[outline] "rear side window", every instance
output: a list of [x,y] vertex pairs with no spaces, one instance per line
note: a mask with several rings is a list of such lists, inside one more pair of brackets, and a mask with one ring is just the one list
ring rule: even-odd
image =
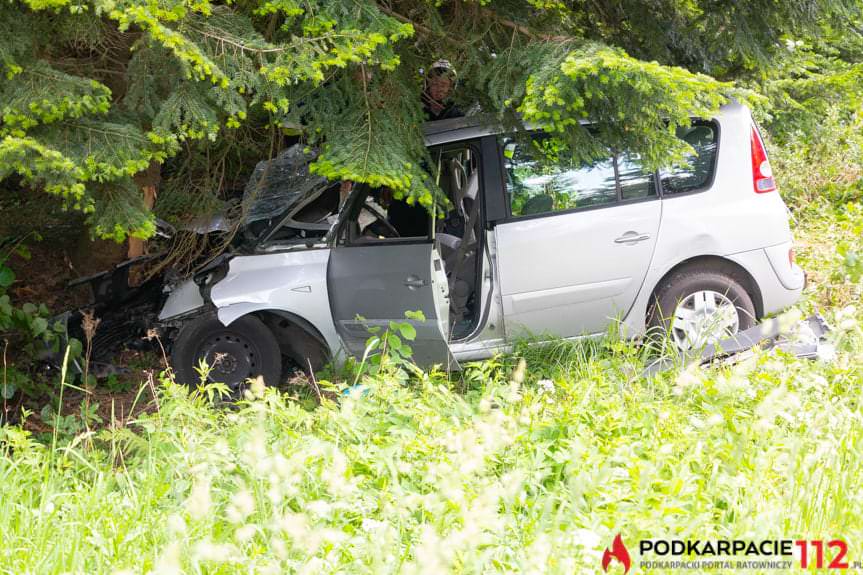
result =
[[678,128],[677,136],[694,148],[696,154],[689,154],[686,158],[686,165],[665,169],[660,171],[663,192],[667,195],[689,192],[703,189],[710,185],[715,172],[718,143],[718,128],[714,122],[704,121],[694,121],[691,126]]
[[502,142],[504,151],[507,182],[507,193],[512,216],[533,216],[593,207],[608,206],[624,201],[650,198],[657,195],[653,174],[644,171],[637,156],[625,154],[584,163],[573,161],[571,157],[548,158],[543,151],[546,138],[542,133],[534,133],[526,139],[503,138]]
[[618,180],[621,190],[620,189],[622,201],[648,198],[656,195],[656,192],[653,174],[644,171],[640,160],[636,155],[628,154],[617,155]]

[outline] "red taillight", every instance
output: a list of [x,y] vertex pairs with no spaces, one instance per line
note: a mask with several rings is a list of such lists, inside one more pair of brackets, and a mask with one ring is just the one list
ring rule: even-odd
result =
[[773,177],[772,171],[764,146],[755,126],[751,127],[751,157],[753,176],[754,191],[757,193],[764,193],[774,191],[778,188]]
[[796,256],[795,252],[793,248],[790,248],[788,254],[789,263],[791,267],[793,267],[796,261]]

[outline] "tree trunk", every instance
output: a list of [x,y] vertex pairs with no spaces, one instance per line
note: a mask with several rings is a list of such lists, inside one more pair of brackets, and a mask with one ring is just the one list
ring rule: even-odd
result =
[[[135,175],[134,179],[136,183],[141,189],[144,196],[144,202],[149,211],[154,207],[157,194],[157,188],[161,178],[161,165],[153,160],[147,169]],[[130,237],[128,241],[128,248],[127,257],[130,259],[144,255],[146,252],[146,242],[138,238]]]

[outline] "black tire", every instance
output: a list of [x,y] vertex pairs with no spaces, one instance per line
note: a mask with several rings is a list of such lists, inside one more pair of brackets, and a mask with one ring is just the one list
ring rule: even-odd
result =
[[742,331],[753,326],[757,319],[756,309],[751,296],[743,286],[743,281],[730,270],[695,268],[685,268],[666,277],[655,290],[648,316],[648,332],[655,337],[670,338],[671,321],[679,303],[698,291],[713,291],[724,295],[733,303],[737,311],[738,331]]
[[174,341],[172,352],[172,363],[178,381],[194,387],[202,382],[197,369],[201,359],[205,359],[210,367],[209,381],[225,383],[233,390],[240,389],[247,379],[262,375],[267,385],[277,385],[280,381],[282,360],[280,349],[273,334],[262,321],[253,316],[245,316],[236,320],[228,326],[224,326],[213,313],[196,319],[182,327]]

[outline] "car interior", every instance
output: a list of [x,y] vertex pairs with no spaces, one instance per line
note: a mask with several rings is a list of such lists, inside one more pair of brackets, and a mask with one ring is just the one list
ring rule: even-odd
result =
[[260,244],[298,240],[304,240],[323,237],[335,221],[338,215],[340,206],[340,184],[333,183],[294,206],[285,214],[281,214],[275,218],[254,222],[252,232]]
[[348,215],[345,240],[348,245],[365,245],[377,243],[396,243],[414,240],[427,241],[432,237],[436,240],[449,283],[451,341],[465,338],[472,332],[480,315],[479,278],[481,271],[481,220],[479,194],[480,185],[479,152],[468,144],[462,143],[457,146],[435,150],[432,157],[440,168],[438,184],[448,200],[446,212],[433,217],[425,207],[395,198],[389,187],[365,188],[363,200],[352,203],[352,214]]

